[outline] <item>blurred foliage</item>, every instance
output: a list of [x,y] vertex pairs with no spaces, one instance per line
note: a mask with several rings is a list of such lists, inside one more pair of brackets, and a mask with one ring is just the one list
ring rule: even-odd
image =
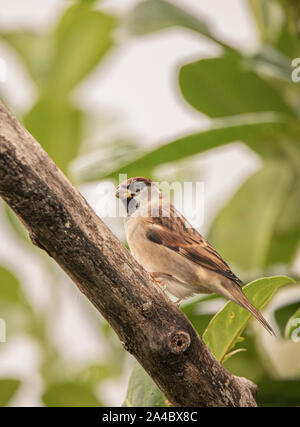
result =
[[[283,233],[280,237],[280,245],[274,245],[272,240],[275,233],[277,223],[286,206],[292,179],[288,165],[281,164],[277,161],[266,162],[265,166],[246,181],[235,194],[231,201],[216,218],[209,237],[210,241],[232,241],[237,243],[225,246],[222,254],[227,259],[233,259],[235,263],[245,271],[250,271],[256,269],[263,269],[265,265],[281,262],[288,262],[297,249],[298,242]],[[284,252],[282,247],[285,238],[288,242]],[[247,241],[247,247],[243,242]],[[242,241],[239,237],[244,236]]]
[[[280,331],[281,337],[285,338],[286,336],[285,334],[288,329],[288,328],[290,321],[294,319],[298,311],[299,313],[300,302],[300,298],[299,300],[287,305],[282,306],[276,309],[274,313],[274,315],[275,319]],[[298,316],[300,319],[300,312]],[[286,337],[290,338],[290,336]]]
[[[229,301],[212,319],[208,325],[203,335],[203,340],[218,360],[222,362],[225,358],[228,359],[229,352],[233,349],[237,341],[241,340],[241,334],[244,330],[248,322],[253,317],[250,313],[242,307],[231,301]],[[243,289],[246,296],[253,305],[261,311],[274,295],[277,289],[286,284],[293,283],[293,280],[284,276],[278,276],[276,277],[259,279],[246,285]]]
[[7,379],[0,379],[0,407],[2,407],[6,406],[17,391],[20,385],[20,381],[14,379],[10,379],[6,378]]
[[82,139],[84,112],[75,106],[71,96],[73,91],[80,83],[98,64],[113,45],[113,31],[117,22],[116,18],[92,8],[92,2],[79,2],[66,9],[55,27],[48,33],[37,34],[27,32],[1,33],[1,39],[5,40],[20,56],[39,93],[36,102],[24,116],[24,123],[26,127],[37,139],[57,164],[64,172],[68,172],[68,163],[77,156]]
[[160,390],[155,384],[149,376],[137,362],[136,362],[133,369],[128,386],[127,395],[125,400],[122,406],[129,407],[158,407],[167,406],[166,399]]
[[62,383],[52,384],[47,388],[42,397],[42,399],[46,406],[51,407],[66,407],[64,406],[73,407],[96,407],[101,406],[101,402],[97,398],[91,390],[86,384],[77,382],[68,382]]
[[14,335],[20,329],[29,328],[33,320],[30,304],[22,290],[21,284],[13,274],[4,267],[0,266],[0,308],[1,318],[5,319],[6,323],[6,332],[8,336]]
[[284,132],[287,127],[287,123],[275,115],[256,116],[252,116],[233,118],[225,122],[223,119],[214,120],[209,130],[205,130],[195,134],[186,136],[158,147],[146,153],[120,168],[110,172],[107,176],[105,173],[104,177],[111,177],[116,179],[120,173],[125,173],[129,170],[131,176],[138,176],[143,173],[146,175],[152,175],[155,167],[162,164],[179,161],[210,149],[218,147],[234,141],[243,140],[251,148],[256,149],[258,141],[262,138],[269,141],[273,140],[279,134]]
[[282,113],[292,114],[292,111],[279,94],[271,85],[250,68],[245,59],[244,61],[239,57],[233,57],[228,55],[218,58],[202,59],[196,62],[183,66],[180,71],[179,78],[179,82],[182,93],[187,102],[200,112],[212,118],[231,116],[242,114],[271,111]]
[[300,308],[298,304],[298,307],[288,321],[286,325],[285,332],[285,337],[293,339],[297,341],[298,343],[300,340]]
[[[77,184],[104,179],[116,179],[120,173],[157,178],[158,166],[173,165],[174,177],[184,180],[193,168],[193,161],[203,153],[238,141],[258,155],[261,161],[261,168],[246,180],[216,215],[209,232],[209,239],[229,263],[237,268],[242,278],[258,278],[288,271],[290,277],[294,277],[293,266],[300,240],[300,86],[291,80],[292,60],[300,56],[299,9],[289,0],[247,0],[249,12],[257,29],[260,42],[255,52],[245,52],[218,35],[214,23],[163,0],[142,0],[122,18],[101,11],[101,3],[95,0],[84,0],[66,4],[63,12],[50,30],[37,32],[23,31],[0,31],[0,41],[15,52],[36,89],[36,95],[30,110],[19,112],[20,119],[64,172]],[[75,96],[83,80],[101,66],[108,53],[126,41],[116,35],[116,30],[123,29],[129,38],[148,37],[154,32],[165,31],[178,26],[219,47],[218,56],[181,64],[178,70],[178,87],[187,105],[211,120],[208,127],[147,149],[128,135],[115,134],[110,137],[100,137],[107,123],[103,113],[86,111]],[[45,406],[99,406],[105,404],[105,382],[122,378],[125,367],[125,353],[113,331],[93,310],[89,311],[107,348],[105,357],[97,362],[78,367],[66,362],[51,333],[53,315],[58,311],[57,290],[59,273],[48,258],[28,244],[27,232],[14,214],[5,207],[7,223],[30,252],[34,251],[46,268],[54,297],[45,311],[35,307],[23,290],[23,284],[7,269],[0,267],[0,316],[6,320],[8,338],[24,333],[37,343],[41,351],[41,361],[36,369],[44,384],[40,399]],[[251,315],[230,301],[216,314],[212,305],[205,311],[206,305],[223,301],[220,297],[210,296],[189,301],[183,305],[183,310],[219,360],[233,373],[251,379],[259,385],[258,401],[260,405],[287,406],[300,405],[300,371],[292,378],[280,378],[273,367],[266,351],[262,350],[255,330],[247,327]],[[136,363],[129,384],[124,406],[166,406],[166,399],[143,369]],[[277,289],[292,280],[282,276],[257,280],[244,287],[256,306],[261,308],[271,299]],[[283,339],[290,340],[298,325],[294,320],[299,318],[299,300],[275,309],[274,319]],[[20,384],[19,379],[3,378],[0,382],[0,406],[10,405]]]

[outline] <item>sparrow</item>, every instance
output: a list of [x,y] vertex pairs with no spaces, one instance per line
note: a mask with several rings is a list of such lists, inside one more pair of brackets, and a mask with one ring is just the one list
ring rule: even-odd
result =
[[183,299],[199,293],[211,294],[216,293],[238,304],[249,311],[264,327],[270,334],[275,335],[271,327],[261,314],[249,301],[241,288],[242,282],[233,272],[217,251],[213,248],[197,230],[191,226],[188,222],[163,195],[156,183],[149,179],[142,177],[133,177],[121,183],[116,189],[116,197],[120,199],[126,208],[126,215],[124,219],[124,225],[126,237],[130,250],[135,259],[171,294],[178,298],[177,304]]

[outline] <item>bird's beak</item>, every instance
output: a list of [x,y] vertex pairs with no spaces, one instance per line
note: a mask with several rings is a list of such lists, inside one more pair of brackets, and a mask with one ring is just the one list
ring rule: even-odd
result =
[[131,199],[132,197],[132,193],[129,189],[122,187],[118,186],[116,192],[116,197],[120,199],[120,200],[124,200]]

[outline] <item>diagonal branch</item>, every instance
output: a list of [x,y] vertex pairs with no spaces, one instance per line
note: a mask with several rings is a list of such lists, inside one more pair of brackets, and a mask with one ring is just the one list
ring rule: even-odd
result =
[[256,386],[246,379],[237,377],[228,372],[215,358],[207,348],[183,313],[173,304],[145,270],[135,261],[127,250],[110,231],[35,140],[10,113],[0,101],[0,194],[26,226],[34,243],[46,251],[63,269],[114,329],[119,337],[125,349],[135,357],[153,379],[171,403],[176,406],[257,406],[254,397]]

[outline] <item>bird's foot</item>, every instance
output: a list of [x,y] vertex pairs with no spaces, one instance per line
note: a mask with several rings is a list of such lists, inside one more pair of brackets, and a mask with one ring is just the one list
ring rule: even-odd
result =
[[150,273],[151,277],[162,287],[165,292],[166,290],[166,285],[162,278],[161,280],[161,275],[158,273],[157,273],[153,272],[155,273]]
[[178,298],[174,303],[177,307],[179,307],[182,300],[182,298]]

